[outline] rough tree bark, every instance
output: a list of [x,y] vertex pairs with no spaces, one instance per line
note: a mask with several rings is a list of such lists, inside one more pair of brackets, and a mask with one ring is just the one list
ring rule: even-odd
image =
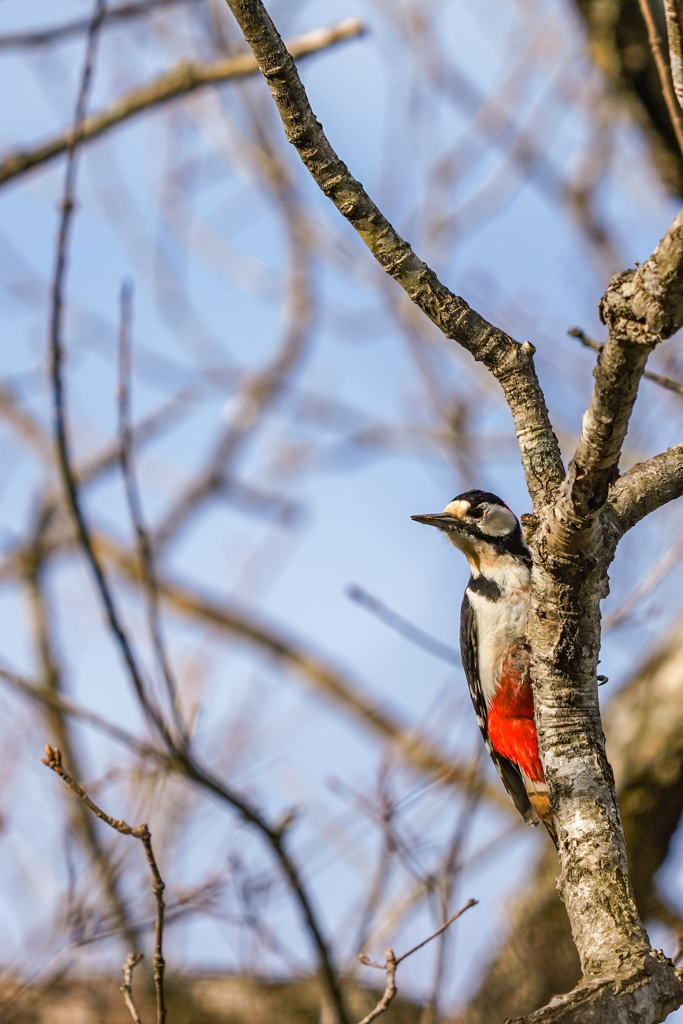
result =
[[394,229],[334,151],[312,111],[294,63],[260,0],[227,0],[270,88],[288,137],[319,186],[353,226],[379,262],[441,331],[483,363],[500,383],[516,427],[524,470],[535,513],[527,525],[534,558],[533,591],[529,628],[539,738],[559,834],[560,888],[584,973],[580,985],[525,1020],[656,1023],[683,1002],[683,979],[662,953],[652,950],[637,912],[628,876],[624,836],[599,715],[596,677],[600,640],[600,602],[608,590],[608,569],[621,536],[648,511],[683,493],[683,453],[674,448],[655,465],[645,463],[619,482],[619,457],[645,364],[653,347],[676,332],[683,321],[683,221],[679,215],[648,262],[613,278],[599,307],[609,335],[596,367],[594,389],[575,456],[565,472],[533,363],[533,345],[519,343],[486,321],[443,285]]
[[[666,858],[683,809],[683,627],[680,623],[646,660],[603,713],[607,752],[613,767],[626,841],[629,872],[638,909],[644,920],[658,920],[677,933],[683,930],[682,914],[659,894],[656,875]],[[456,1017],[457,1024],[489,1024],[506,1016],[526,1015],[549,1001],[553,995],[572,989],[580,977],[580,966],[565,911],[556,891],[557,860],[549,847],[528,883],[511,908],[506,930],[507,936],[494,957],[469,1005]]]

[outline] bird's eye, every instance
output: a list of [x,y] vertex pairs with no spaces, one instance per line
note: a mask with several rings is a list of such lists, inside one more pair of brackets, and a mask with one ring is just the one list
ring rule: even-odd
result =
[[472,518],[478,519],[482,517],[484,513],[484,508],[481,506],[476,506],[469,511],[469,516]]

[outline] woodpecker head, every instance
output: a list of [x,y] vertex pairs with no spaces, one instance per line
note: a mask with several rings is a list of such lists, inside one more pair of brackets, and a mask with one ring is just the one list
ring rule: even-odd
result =
[[492,493],[474,489],[456,496],[445,508],[443,513],[411,516],[417,522],[437,527],[445,533],[450,542],[464,552],[474,573],[478,575],[495,566],[505,554],[530,566],[531,555],[524,541],[519,520],[500,498]]

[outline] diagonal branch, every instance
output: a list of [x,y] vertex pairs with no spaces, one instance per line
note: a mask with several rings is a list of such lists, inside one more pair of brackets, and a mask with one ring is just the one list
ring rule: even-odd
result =
[[672,82],[675,95],[678,102],[678,108],[679,118],[683,104],[683,7],[680,0],[664,0],[664,4],[669,48],[670,66]]
[[[155,79],[124,94],[103,110],[84,118],[78,132],[79,145],[92,141],[111,129],[144,112],[208,86],[253,75],[259,70],[252,55],[245,54],[235,57],[225,58],[210,64],[183,62]],[[8,154],[0,163],[0,186],[35,167],[42,165],[68,151],[74,140],[74,129],[70,128],[43,143],[32,148]],[[365,28],[359,20],[351,18],[329,28],[314,30],[292,40],[289,45],[296,57],[303,57],[362,34]]]
[[614,275],[600,304],[601,317],[608,327],[608,338],[600,353],[594,373],[595,383],[588,409],[584,416],[581,436],[562,489],[562,495],[550,528],[563,546],[584,544],[577,532],[590,525],[607,498],[610,485],[617,480],[620,455],[648,356],[657,344],[673,335],[683,325],[683,289],[680,284],[683,267],[683,211],[681,211],[649,259],[636,269]]
[[123,996],[124,1002],[130,1013],[135,1024],[142,1024],[141,1020],[133,999],[132,990],[132,977],[135,966],[139,963],[142,958],[142,953],[129,953],[122,969],[124,980],[120,988]]
[[[663,388],[683,397],[683,384],[666,376],[646,370],[643,374],[643,378],[656,383]],[[568,335],[577,339],[586,347],[591,349],[599,353],[603,350],[603,345],[588,336],[581,328],[574,327],[567,330]]]
[[529,343],[521,345],[470,308],[466,301],[452,293],[394,229],[333,149],[311,108],[292,56],[287,49],[260,0],[227,0],[257,60],[279,111],[287,138],[295,147],[315,181],[357,232],[381,265],[398,283],[446,337],[457,342],[488,368],[497,377],[513,415],[529,490],[535,506],[549,503],[564,474],[558,443],[553,431],[532,360],[534,349]]
[[[79,18],[59,25],[33,31],[11,33],[0,36],[0,50],[27,49],[42,47],[86,33],[90,22],[89,18]],[[197,0],[139,0],[133,3],[124,3],[107,9],[102,27],[113,25],[119,22],[143,17],[160,8],[181,2],[197,2]]]
[[361,1020],[359,1024],[369,1024],[388,1009],[398,991],[395,979],[396,971],[401,962],[409,957],[446,931],[446,929],[469,909],[478,904],[478,900],[470,899],[461,909],[454,914],[430,935],[402,955],[396,957],[391,947],[386,949],[386,962],[382,964],[374,963],[364,954],[359,955],[360,961],[363,965],[385,970],[387,979],[385,989],[380,999],[374,1008]]
[[644,462],[635,465],[618,479],[610,491],[609,506],[616,518],[621,536],[653,511],[667,503],[683,495],[683,444],[679,444]]
[[153,974],[156,993],[157,1024],[164,1024],[166,1015],[164,984],[165,961],[163,955],[163,942],[165,907],[163,896],[165,885],[161,877],[152,845],[152,837],[147,824],[143,823],[137,826],[130,826],[122,819],[114,819],[93,802],[86,792],[63,768],[60,749],[45,745],[46,757],[40,760],[64,780],[66,784],[94,815],[122,835],[129,835],[141,841],[150,871],[156,908],[155,929],[155,947],[153,963]]
[[[642,17],[647,27],[649,43],[660,81],[663,96],[680,151],[683,155],[683,123],[681,115],[681,108],[675,94],[669,67],[663,53],[662,42],[657,26],[651,0],[639,0]],[[675,51],[675,27],[670,16],[670,10],[673,5],[665,2],[667,17],[667,30],[672,56]]]

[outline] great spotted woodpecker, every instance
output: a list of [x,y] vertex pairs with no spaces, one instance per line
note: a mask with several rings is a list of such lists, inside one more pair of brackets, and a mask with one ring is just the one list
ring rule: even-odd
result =
[[479,726],[489,753],[514,804],[528,823],[537,824],[540,818],[556,844],[556,836],[546,782],[539,756],[527,646],[524,641],[531,584],[531,554],[523,538],[519,520],[498,496],[488,492],[470,489],[453,499],[440,514],[411,516],[415,521],[439,528],[467,557],[471,573],[461,608],[460,643],[463,665]]

